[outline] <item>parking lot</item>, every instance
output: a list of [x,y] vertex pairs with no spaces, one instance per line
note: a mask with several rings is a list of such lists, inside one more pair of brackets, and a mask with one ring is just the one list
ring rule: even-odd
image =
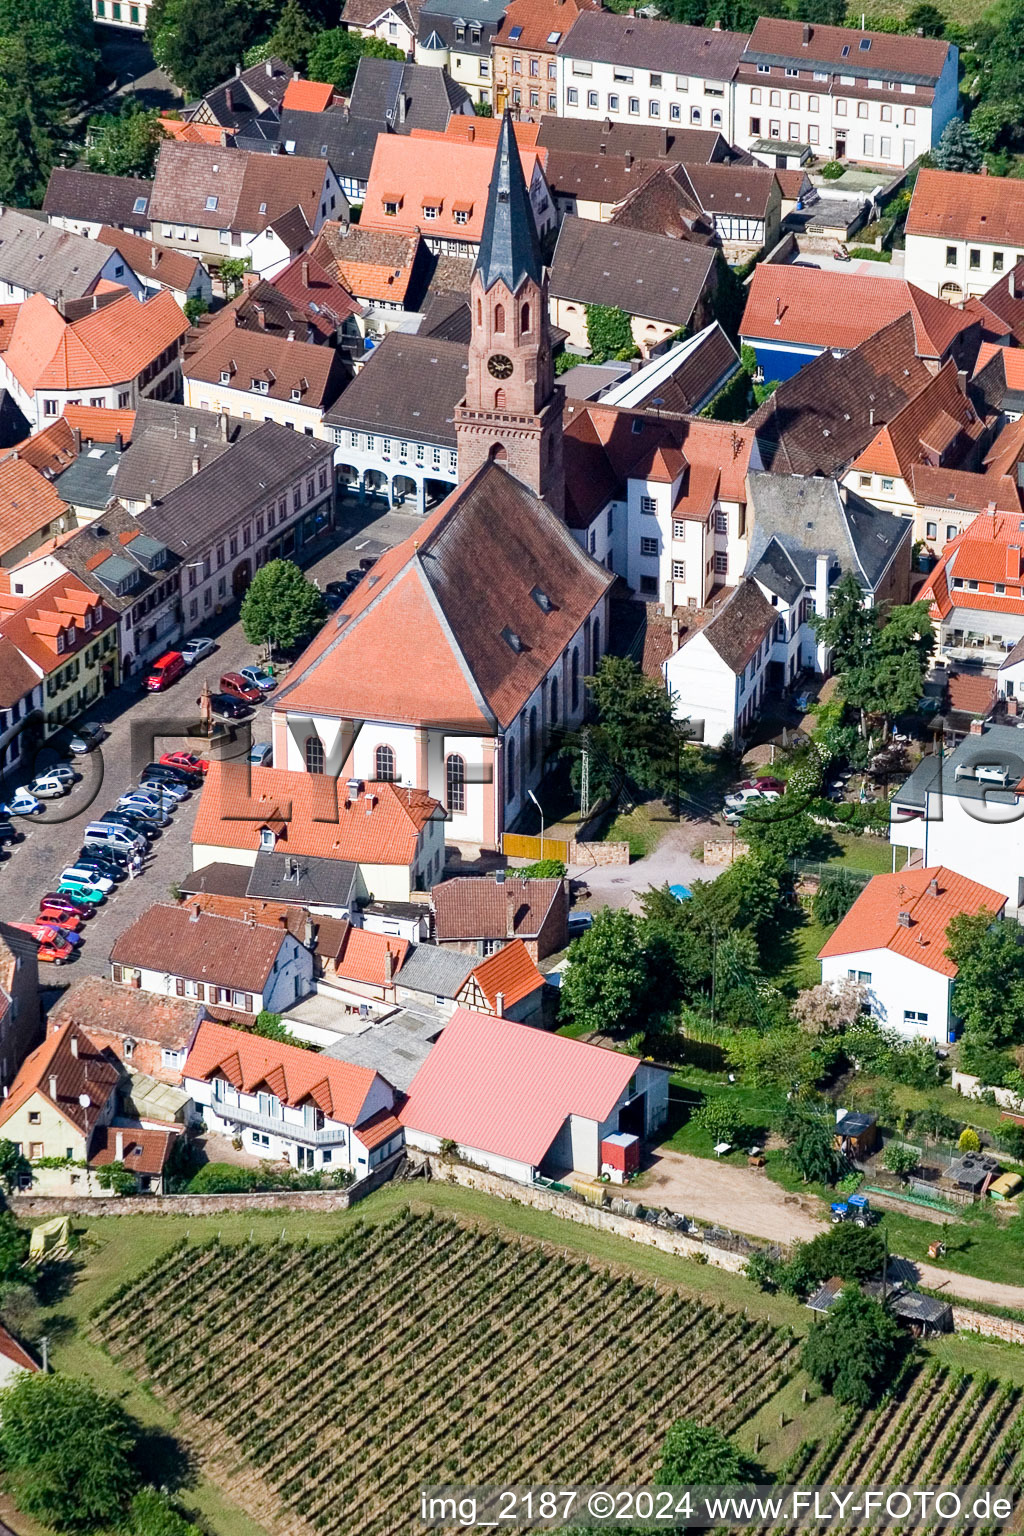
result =
[[[179,716],[186,720],[197,718],[197,703],[204,681],[215,691],[222,673],[260,662],[260,651],[246,641],[234,609],[202,631],[216,641],[218,649],[162,694],[143,694],[137,678],[98,701],[81,719],[102,723],[108,733],[97,751],[75,758],[72,765],[82,776],[65,799],[46,802],[42,816],[12,818],[23,839],[0,854],[0,910],[7,921],[27,922],[36,919],[40,895],[56,889],[60,873],[81,850],[85,825],[107,811],[136,782],[132,775],[131,726]],[[190,837],[199,797],[196,791],[173,812],[171,822],[152,844],[142,874],[119,883],[82,928],[84,940],[72,960],[60,967],[42,966],[42,977],[47,984],[72,982],[81,974],[106,974],[112,941],[154,902],[169,899],[172,885],[191,871]],[[345,507],[335,544],[306,571],[321,587],[406,536],[422,520],[409,514],[385,511],[378,505]],[[248,729],[252,742],[270,741],[271,705],[262,703],[235,730]],[[169,734],[153,744],[152,758],[181,747],[207,754],[207,743]],[[8,797],[16,786],[6,783],[0,791],[0,800]]]

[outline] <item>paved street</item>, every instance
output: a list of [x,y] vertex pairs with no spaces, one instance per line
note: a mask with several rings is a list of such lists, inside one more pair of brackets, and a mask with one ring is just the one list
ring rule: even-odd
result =
[[[177,716],[196,718],[196,704],[204,679],[216,690],[221,674],[261,660],[260,652],[246,641],[234,608],[204,630],[218,643],[218,649],[164,694],[141,695],[137,679],[111,693],[81,718],[104,723],[109,733],[98,752],[74,760],[83,777],[66,799],[48,803],[43,817],[15,819],[25,838],[0,858],[0,910],[8,921],[30,921],[37,915],[39,895],[56,887],[58,875],[81,849],[84,826],[112,806],[131,784],[131,725]],[[105,974],[112,941],[154,901],[167,900],[172,883],[191,871],[190,835],[199,796],[195,793],[173,813],[172,822],[152,844],[144,873],[137,879],[122,882],[82,929],[86,939],[73,961],[61,967],[44,966],[45,983],[70,982],[82,974]],[[384,511],[379,502],[366,507],[345,506],[334,546],[308,567],[307,574],[322,586],[357,565],[360,557],[376,554],[407,535],[422,521],[416,515]],[[259,705],[248,720],[251,741],[270,741],[270,705]],[[153,756],[183,746],[206,754],[207,743],[169,735],[153,745]],[[0,799],[16,786],[5,784]],[[235,750],[244,750],[241,737]]]

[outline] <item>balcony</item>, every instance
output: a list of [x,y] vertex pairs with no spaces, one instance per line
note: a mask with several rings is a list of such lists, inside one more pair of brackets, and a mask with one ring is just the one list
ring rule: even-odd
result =
[[337,1125],[320,1130],[231,1104],[215,1097],[212,1108],[219,1117],[245,1127],[265,1132],[313,1147],[327,1147],[347,1143],[348,1133],[346,1126]]

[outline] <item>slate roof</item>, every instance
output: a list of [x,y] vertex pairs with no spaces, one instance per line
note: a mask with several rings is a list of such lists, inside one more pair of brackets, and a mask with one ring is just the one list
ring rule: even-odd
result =
[[435,443],[454,449],[456,445],[454,413],[466,390],[468,348],[459,342],[439,340],[435,337],[393,331],[388,333],[324,419],[327,426],[349,428]]
[[827,475],[843,472],[879,431],[933,376],[917,354],[913,322],[909,313],[889,323],[839,360],[827,349],[778,386],[749,419],[748,425],[754,428],[764,466],[779,475]]
[[693,630],[683,644],[702,634],[734,674],[739,676],[773,628],[777,618],[777,612],[766,599],[754,581],[744,578],[712,617],[699,629]]
[[0,283],[10,283],[31,293],[41,293],[53,301],[61,294],[67,299],[80,298],[90,293],[98,280],[103,266],[111,258],[109,249],[86,237],[30,217],[14,208],[7,207],[0,210]]
[[[292,156],[283,157],[238,150],[229,152],[220,147],[169,141],[160,146],[150,207],[151,221],[218,230],[226,228],[239,233],[258,233],[297,207],[311,228],[319,217],[325,172],[323,160]],[[215,197],[216,207],[206,206]]]
[[101,510],[107,507],[113,496],[113,481],[123,451],[113,443],[97,443],[90,446],[83,445],[68,467],[56,476],[54,483],[58,494],[73,507]]
[[1011,179],[924,168],[917,177],[906,222],[906,235],[975,240],[991,244],[1024,245],[1024,185]]
[[332,445],[272,422],[263,422],[233,445],[230,453],[223,453],[137,515],[139,526],[183,557],[208,548],[222,534],[236,528],[245,511],[268,501],[304,471],[333,457]]
[[[141,540],[143,548],[148,543],[135,518],[116,500],[92,521],[72,534],[61,546],[60,562],[100,596],[108,607],[119,613],[131,608],[175,572],[180,562],[172,553],[165,565],[153,568],[132,549]],[[104,578],[109,575],[118,580],[131,573],[138,579],[131,590],[119,595]]]
[[277,143],[268,147],[267,153],[283,147],[286,153],[313,159],[326,159],[339,180],[350,179],[365,183],[368,179],[378,135],[387,129],[385,123],[379,117],[364,117],[337,108],[318,112],[287,109],[282,113]]
[[[112,175],[71,168],[57,167],[51,171],[41,210],[51,219],[61,217],[93,223],[98,220],[103,224],[144,231],[149,229],[148,209],[153,183],[147,179]],[[140,211],[135,210],[139,199],[145,199],[145,205]]]
[[[352,718],[460,723],[476,734],[481,726],[508,725],[611,585],[613,575],[591,561],[563,522],[520,481],[490,462],[455,490],[406,540],[389,550],[294,665],[274,704],[281,709]],[[546,612],[530,594],[539,587],[551,601]]]
[[735,160],[750,163],[750,157],[731,147],[719,130],[694,128],[674,124],[664,127],[651,124],[567,117],[545,114],[538,125],[537,144],[550,152],[609,160],[624,160],[628,153],[636,161],[654,162],[663,160],[695,164]]
[[376,120],[382,132],[386,127],[399,134],[407,134],[418,128],[444,131],[452,112],[461,110],[470,99],[468,92],[443,69],[366,56],[360,59],[350,95],[349,110],[354,117]]
[[345,11],[345,22],[347,27],[371,27],[391,9],[415,35],[420,8],[420,0],[346,0]]
[[907,519],[884,512],[828,477],[785,476],[751,472],[748,477],[748,512],[749,550],[746,574],[760,577],[758,564],[774,538],[787,553],[807,586],[814,587],[816,554],[830,554],[829,582],[841,574],[852,573],[867,592],[874,591],[900,545],[910,539],[913,527]]
[[[4,1124],[34,1093],[39,1092],[83,1135],[88,1135],[90,1110],[94,1124],[97,1109],[104,1107],[121,1079],[121,1072],[82,1030],[71,1022],[52,1033],[23,1062],[7,1096],[0,1104],[0,1125]],[[89,1107],[81,1105],[79,1099],[88,1096]],[[51,1081],[55,1077],[56,1094],[51,1092]],[[74,1040],[77,1054],[71,1049]]]
[[[679,343],[612,387],[604,398],[604,403],[638,410],[653,409],[660,413],[697,414],[740,366],[739,355],[719,323],[715,321],[695,335]],[[579,369],[573,369],[564,378],[569,381]]]
[[275,851],[257,853],[246,887],[246,896],[306,906],[326,906],[351,908],[354,903],[359,870],[356,862],[343,859],[290,854]]
[[500,280],[514,295],[527,280],[539,285],[543,282],[543,263],[522,163],[515,139],[511,114],[507,107],[503,119],[489,187],[483,228],[474,273],[479,273],[485,294]]
[[445,1023],[444,1018],[412,1006],[401,1007],[384,1022],[373,1025],[362,1034],[343,1036],[334,1044],[328,1046],[322,1054],[327,1058],[338,1057],[377,1071],[400,1092],[406,1093]]
[[477,960],[475,956],[435,945],[419,945],[413,947],[407,955],[398,978],[399,985],[405,989],[454,1000],[476,966]]
[[422,317],[417,335],[422,338],[430,337],[440,341],[456,342],[467,348],[472,338],[472,318],[468,294],[444,292],[432,293],[428,292],[428,302]]
[[553,297],[585,303],[597,303],[621,307],[627,313],[682,327],[688,324],[712,276],[717,253],[713,248],[569,216],[563,220],[551,265],[550,292]]
[[666,20],[641,19],[601,9],[580,15],[560,51],[564,56],[723,81],[732,81],[748,40],[747,34],[686,25]]
[[90,976],[77,983],[61,996],[48,1015],[49,1032],[70,1022],[85,1030],[122,1037],[127,1036],[173,1050],[180,1050],[188,1046],[202,1006],[198,1000],[159,996],[128,987],[102,976]]
[[115,939],[110,958],[113,963],[180,976],[242,991],[261,993],[274,968],[285,934],[280,930],[201,912],[197,918],[190,904],[155,903]]
[[192,459],[198,455],[203,466],[207,467],[233,444],[260,427],[261,423],[150,399],[141,399],[136,414],[136,423],[131,445],[122,456],[112,484],[113,495],[131,502],[143,502],[148,494],[157,502],[192,476]]
[[234,76],[211,89],[200,101],[190,105],[184,115],[202,121],[213,121],[225,128],[237,130],[269,109],[277,116],[293,74],[288,65],[274,55],[269,60],[238,71]]

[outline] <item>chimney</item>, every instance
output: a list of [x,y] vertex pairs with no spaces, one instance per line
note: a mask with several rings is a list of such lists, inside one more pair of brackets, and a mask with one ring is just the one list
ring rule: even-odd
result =
[[814,611],[825,616],[828,612],[828,582],[829,558],[827,554],[816,554],[815,573]]
[[189,441],[194,444],[197,440],[197,428],[195,424],[189,426]]
[[1012,269],[1008,275],[1008,292],[1011,299],[1016,297],[1014,282],[1014,269]]
[[77,427],[72,429],[72,434],[74,451],[76,455],[80,454],[82,446],[82,441],[81,430]]
[[384,979],[386,985],[390,985],[393,981],[394,969],[394,956],[389,945],[386,945],[384,960]]
[[518,903],[516,898],[509,890],[506,894],[506,938],[511,939],[515,937],[515,922]]
[[399,94],[398,103],[398,119],[399,123],[404,124],[406,120],[406,113],[407,107],[404,92]]
[[869,408],[869,426],[874,427],[874,408],[873,406]]
[[78,1037],[73,1033],[70,1038],[70,1046],[71,1054],[74,1059],[78,1059],[79,1052],[78,1045]]
[[495,871],[495,883],[499,885],[503,885],[506,878],[506,872],[503,868]]
[[220,143],[221,147],[225,148],[230,147],[231,137],[227,130],[221,130],[220,135]]
[[117,1130],[115,1134],[115,1160],[120,1163],[123,1163],[124,1157],[124,1135],[121,1130]]
[[632,166],[634,158],[631,151],[627,151],[624,157],[625,169],[630,170]]
[[812,37],[812,27],[805,23],[802,29],[802,47],[808,47]]
[[53,1101],[57,1101],[57,1078],[55,1074],[50,1074],[49,1079],[49,1096]]
[[714,24],[712,30],[716,32],[719,32],[723,30],[721,20],[717,19]]
[[503,991],[498,991],[495,996],[495,1013],[498,1018],[504,1018],[505,997]]
[[304,947],[308,950],[312,952],[315,945],[315,931],[313,922],[308,910],[305,914],[303,936]]
[[1017,545],[1008,545],[1006,556],[1006,576],[1011,579],[1018,580],[1021,575],[1021,547]]
[[927,891],[928,895],[932,897],[938,897],[939,893],[937,879],[933,877],[930,879]]
[[230,112],[234,112],[234,100],[232,88],[229,84],[226,89],[225,96],[227,110]]
[[268,78],[273,78],[273,66],[271,61],[267,60],[265,64],[265,73]]
[[191,463],[191,472],[193,476],[197,475],[199,473],[201,466],[200,456],[196,454],[192,456]]
[[227,410],[222,410],[219,414],[219,423],[221,440],[227,443],[229,435],[229,416]]
[[115,433],[115,439],[114,446],[117,451],[123,451],[124,443],[123,434],[120,430]]
[[198,901],[193,903],[189,921],[193,922],[198,922],[200,917],[201,905]]
[[240,63],[236,63],[235,78],[239,78],[242,73],[242,64]]
[[911,916],[908,910],[901,910],[898,914],[898,922],[900,926],[909,929],[911,926]]
[[969,734],[973,736],[982,736],[984,732],[984,722],[979,719],[971,719],[969,730]]
[[308,289],[310,287],[309,274],[309,264],[308,260],[303,260],[301,267],[302,283],[303,287]]
[[262,330],[266,330],[266,321],[265,306],[258,304],[255,307],[258,328]]

